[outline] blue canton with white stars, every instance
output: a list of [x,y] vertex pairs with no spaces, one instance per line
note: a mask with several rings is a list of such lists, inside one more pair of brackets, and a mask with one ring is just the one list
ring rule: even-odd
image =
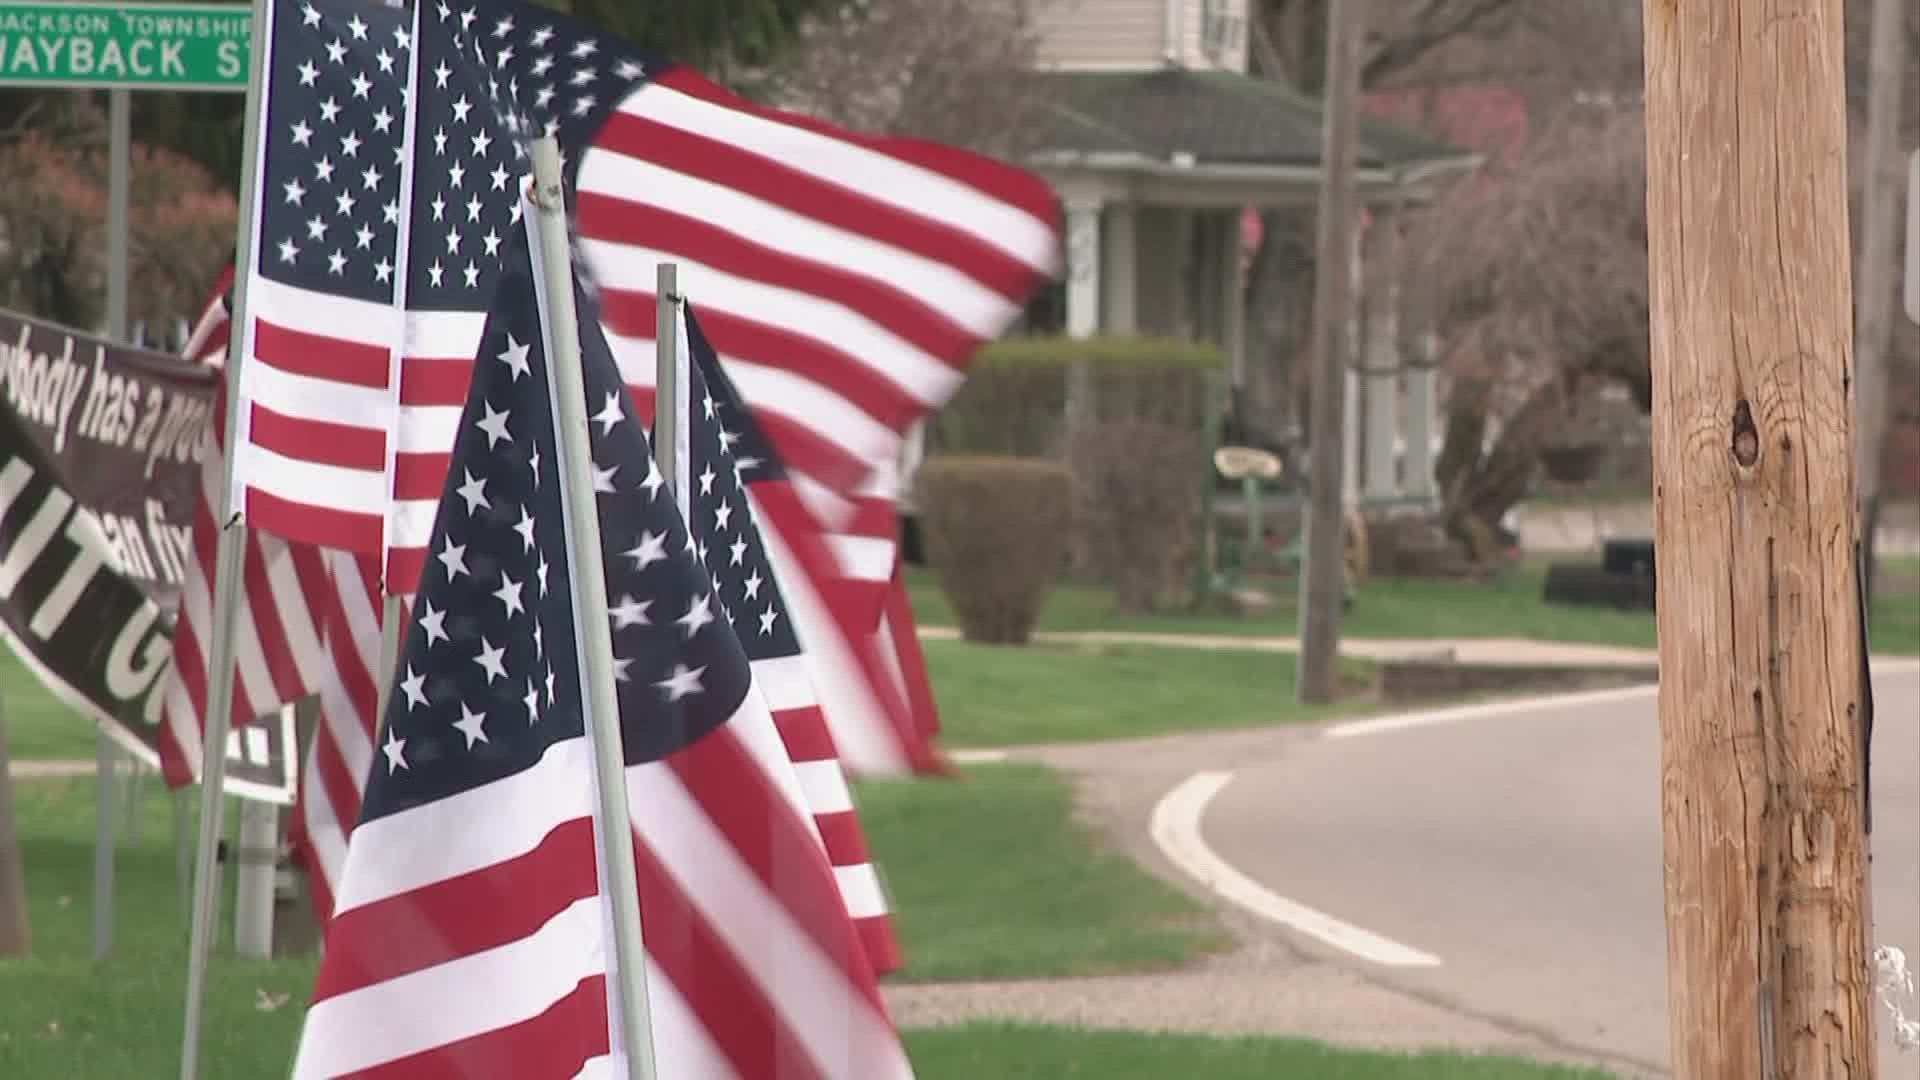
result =
[[[363,822],[450,796],[529,768],[557,741],[584,736],[583,701],[550,373],[542,342],[524,225],[503,246],[505,268],[484,332],[421,582],[409,619],[362,809]],[[593,479],[610,609],[581,615],[609,619],[623,742],[628,765],[658,760],[725,724],[747,697],[751,677],[747,655],[719,611],[712,582],[692,553],[693,544],[655,465],[589,297],[577,288]]]
[[608,110],[645,77],[649,68],[644,56],[567,17],[534,6],[510,3],[456,3],[422,0],[419,80],[422,104],[416,141],[417,170],[412,207],[414,249],[409,255],[408,307],[413,310],[483,310],[490,300],[500,265],[501,245],[520,219],[519,192],[531,170],[528,142],[541,134],[554,135],[570,178]]
[[773,463],[763,436],[721,366],[715,351],[700,330],[690,304],[684,306],[690,354],[690,393],[693,415],[688,422],[691,525],[700,556],[721,595],[723,608],[752,661],[799,655],[800,649],[746,492],[750,480],[769,476]]
[[261,225],[256,264],[265,278],[287,285],[354,300],[392,303],[396,286],[408,78],[412,42],[410,14],[405,9],[345,0],[306,0],[275,12],[262,135],[264,169],[256,197]]

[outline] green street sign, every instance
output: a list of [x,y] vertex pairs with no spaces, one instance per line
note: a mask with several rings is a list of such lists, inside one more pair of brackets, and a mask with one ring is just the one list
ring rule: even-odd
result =
[[0,0],[0,84],[17,86],[246,91],[252,16],[250,5],[217,3],[17,3]]

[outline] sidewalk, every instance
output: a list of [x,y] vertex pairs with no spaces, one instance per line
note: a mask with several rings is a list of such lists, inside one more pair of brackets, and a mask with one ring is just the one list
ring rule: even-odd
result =
[[[1558,666],[1601,669],[1658,666],[1657,649],[1512,638],[1342,638],[1339,650],[1346,656],[1376,661],[1444,659],[1470,665],[1544,667]],[[1113,631],[1040,632],[1031,635],[1035,643],[1057,645],[1117,645],[1261,652],[1291,653],[1299,651],[1298,637],[1277,637]],[[917,632],[923,640],[959,641],[961,632],[953,626],[921,626]],[[1920,658],[1875,654],[1872,665],[1903,670],[1920,663]]]
[[[1590,667],[1643,667],[1658,661],[1655,650],[1574,643],[1547,642],[1520,638],[1419,638],[1397,639],[1345,638],[1340,642],[1343,655],[1372,660],[1447,659],[1476,664],[1555,665]],[[1035,632],[1034,642],[1061,645],[1122,645],[1290,653],[1299,651],[1298,637],[1277,637],[1114,631],[1083,631],[1075,632]],[[957,627],[919,627],[919,635],[926,640],[959,640]]]
[[[1521,548],[1531,553],[1570,555],[1598,551],[1601,541],[1617,537],[1653,537],[1654,525],[1651,501],[1636,501],[1577,506],[1524,504],[1514,510]],[[1876,549],[1880,555],[1912,557],[1920,554],[1920,508],[1910,503],[1895,503],[1886,507],[1878,527]]]

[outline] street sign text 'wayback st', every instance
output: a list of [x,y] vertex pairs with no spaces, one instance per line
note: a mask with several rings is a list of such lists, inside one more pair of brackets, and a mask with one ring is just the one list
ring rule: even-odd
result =
[[229,3],[130,4],[9,2],[0,6],[0,85],[187,90],[245,91],[252,15],[250,5]]

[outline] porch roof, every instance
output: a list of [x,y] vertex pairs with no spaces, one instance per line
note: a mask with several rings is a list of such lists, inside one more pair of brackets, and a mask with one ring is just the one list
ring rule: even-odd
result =
[[[1044,76],[1052,93],[1047,125],[1032,157],[1036,165],[1128,173],[1165,174],[1173,172],[1202,181],[1211,174],[1243,183],[1261,177],[1289,187],[1316,186],[1321,169],[1322,103],[1280,83],[1233,73],[1170,68],[1139,72],[1054,72]],[[1480,164],[1480,155],[1407,130],[1361,117],[1356,138],[1358,180],[1364,189],[1398,188],[1426,177],[1469,170]]]

